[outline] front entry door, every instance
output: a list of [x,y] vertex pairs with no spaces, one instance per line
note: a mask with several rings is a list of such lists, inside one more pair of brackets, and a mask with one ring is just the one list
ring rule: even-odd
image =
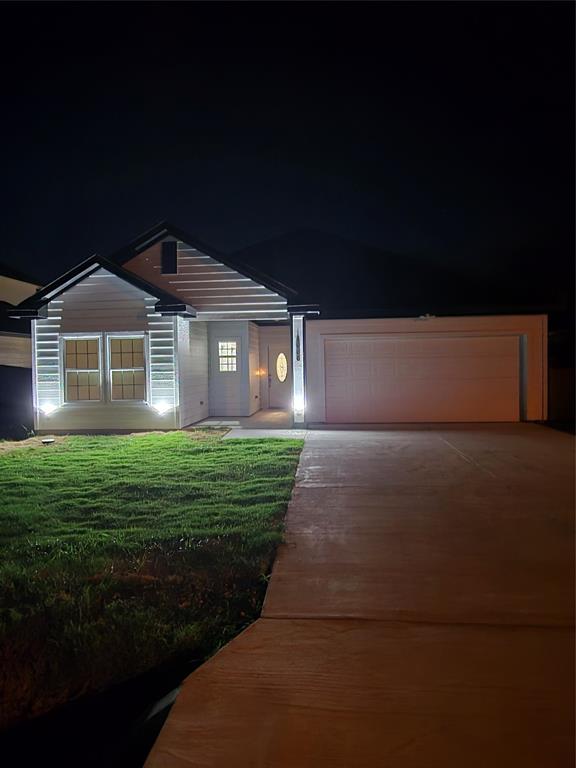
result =
[[267,362],[268,378],[268,408],[274,408],[289,409],[291,405],[291,362],[288,344],[270,344],[268,347],[268,358]]

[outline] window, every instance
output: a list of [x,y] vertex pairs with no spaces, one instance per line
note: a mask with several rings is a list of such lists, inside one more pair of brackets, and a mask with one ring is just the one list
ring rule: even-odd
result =
[[111,337],[109,341],[109,347],[111,394],[111,400],[136,400],[141,401],[146,399],[146,386],[144,354],[144,337]]
[[65,392],[65,402],[96,400],[101,400],[101,381],[99,340],[94,338],[85,339],[64,339],[64,348]]
[[161,274],[177,274],[177,241],[167,241],[162,243],[161,262]]
[[276,362],[276,372],[278,380],[282,383],[286,381],[288,370],[287,359],[285,353],[279,353]]
[[221,372],[237,372],[237,341],[218,341],[219,370]]

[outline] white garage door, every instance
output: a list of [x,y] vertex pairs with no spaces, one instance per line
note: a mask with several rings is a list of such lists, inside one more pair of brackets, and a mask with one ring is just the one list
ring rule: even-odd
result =
[[326,421],[333,423],[442,422],[518,421],[520,414],[519,340],[517,336],[467,337],[433,336],[394,336],[373,335],[341,337],[325,340]]

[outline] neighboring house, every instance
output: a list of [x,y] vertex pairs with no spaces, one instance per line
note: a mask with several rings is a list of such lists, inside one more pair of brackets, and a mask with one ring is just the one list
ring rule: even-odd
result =
[[546,419],[546,315],[454,317],[322,319],[317,306],[299,304],[294,290],[224,256],[164,222],[109,258],[92,257],[19,304],[10,315],[32,320],[35,427],[41,431],[100,431],[180,428],[207,418],[249,416],[262,408],[292,410],[295,425],[318,423],[452,422],[540,420]]
[[3,310],[0,319],[0,366],[31,368],[31,360],[30,325],[27,321],[19,321],[8,317],[7,310],[23,301],[32,295],[39,289],[40,285],[31,278],[3,264],[0,264],[0,306]]
[[31,381],[30,370],[32,363],[30,321],[10,318],[7,313],[11,308],[36,292],[39,286],[33,279],[16,271],[6,265],[0,264],[0,437],[21,437],[31,428],[33,419],[31,404]]

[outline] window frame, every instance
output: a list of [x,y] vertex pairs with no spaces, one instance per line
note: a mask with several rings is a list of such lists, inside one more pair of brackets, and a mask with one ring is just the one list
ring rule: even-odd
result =
[[[148,335],[144,332],[109,332],[105,333],[106,355],[106,373],[107,395],[107,402],[117,404],[149,404],[149,396],[150,390],[149,377],[150,373],[149,369],[148,352]],[[133,368],[113,368],[111,358],[112,353],[111,348],[111,340],[118,340],[137,339],[142,339],[143,343],[143,367]],[[112,376],[113,372],[135,371],[138,370],[143,370],[144,374],[144,399],[115,399],[113,396],[113,385]]]
[[[239,374],[241,366],[240,359],[241,341],[239,337],[231,337],[227,336],[216,339],[216,350],[217,370],[218,374],[227,375]],[[220,351],[220,344],[231,344],[235,344],[236,350],[235,355],[226,354],[221,356]],[[220,365],[222,359],[228,359],[226,360],[235,359],[236,366],[234,370],[225,369],[221,369]]]
[[[104,384],[102,337],[102,333],[65,333],[60,335],[60,366],[62,374],[60,387],[62,405],[79,405],[83,406],[87,405],[100,404],[106,401],[106,394]],[[67,399],[67,372],[73,372],[77,373],[82,372],[94,373],[96,369],[88,369],[68,368],[66,362],[66,341],[98,341],[98,367],[100,395],[99,399],[75,400],[71,400]]]

